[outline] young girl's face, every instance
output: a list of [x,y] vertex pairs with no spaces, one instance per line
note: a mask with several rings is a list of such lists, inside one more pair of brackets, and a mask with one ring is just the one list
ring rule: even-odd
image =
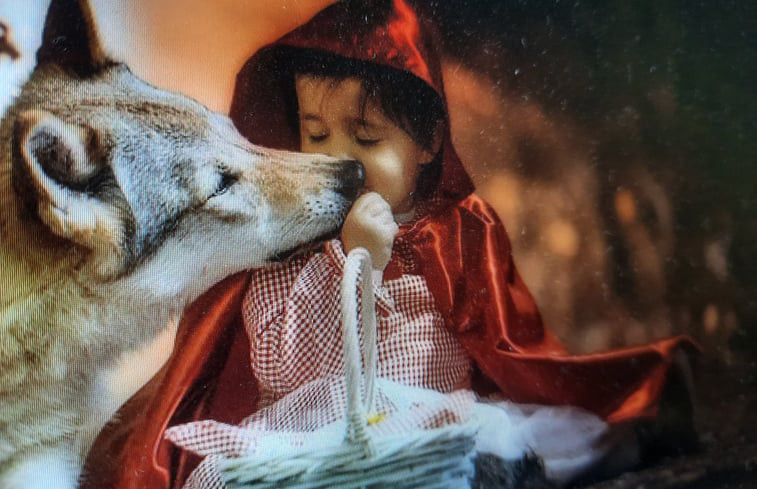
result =
[[378,105],[370,99],[363,104],[363,86],[358,78],[349,78],[341,80],[299,74],[296,79],[296,88],[299,107],[301,151],[320,153],[342,158],[356,159],[364,165],[366,176],[366,190],[379,193],[390,205],[394,214],[408,213],[413,207],[413,194],[421,165],[432,161],[433,154],[419,145],[402,129],[385,116]]

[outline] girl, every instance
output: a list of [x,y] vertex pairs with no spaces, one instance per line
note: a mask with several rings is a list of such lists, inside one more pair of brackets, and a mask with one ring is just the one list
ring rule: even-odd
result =
[[[473,186],[451,144],[438,57],[431,30],[404,1],[372,2],[369,11],[344,1],[321,12],[307,24],[253,56],[239,74],[231,114],[240,131],[254,143],[359,159],[365,166],[366,188],[346,219],[339,239],[328,241],[323,248],[267,269],[252,271],[248,288],[246,276],[232,277],[205,297],[186,316],[172,359],[164,369],[121,413],[122,424],[102,437],[101,450],[116,454],[115,465],[99,460],[100,469],[91,479],[101,481],[102,487],[180,487],[198,460],[162,439],[166,427],[204,418],[234,424],[255,410],[274,402],[308,381],[340,371],[339,286],[346,253],[361,245],[372,253],[376,270],[373,290],[378,304],[379,374],[409,384],[446,392],[465,387],[482,394],[520,403],[577,407],[618,428],[655,415],[678,354],[694,350],[687,339],[670,339],[648,346],[586,356],[568,356],[560,342],[544,327],[533,299],[515,269],[506,232],[492,209],[473,193]],[[534,431],[550,431],[549,409],[523,420],[541,419]],[[550,441],[536,440],[536,453],[546,459],[549,469]],[[576,465],[552,476],[563,482],[585,467]],[[191,480],[201,485],[214,477],[211,472],[196,471]],[[592,463],[604,454],[607,447],[588,447]],[[234,312],[242,301],[242,325]],[[209,435],[215,441],[223,440],[223,431]],[[93,477],[114,470],[104,481]]]

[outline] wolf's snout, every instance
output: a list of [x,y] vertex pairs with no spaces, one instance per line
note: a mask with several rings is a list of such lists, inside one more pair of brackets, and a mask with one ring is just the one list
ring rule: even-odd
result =
[[365,173],[363,165],[359,161],[353,160],[344,160],[342,164],[338,177],[340,183],[337,189],[337,191],[349,200],[353,200],[357,198],[361,191],[365,181]]

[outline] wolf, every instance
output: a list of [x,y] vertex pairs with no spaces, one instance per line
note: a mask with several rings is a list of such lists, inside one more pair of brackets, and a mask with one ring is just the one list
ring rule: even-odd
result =
[[[140,384],[128,386],[126,375],[144,369],[145,358],[133,353],[172,332],[186,305],[227,275],[264,264],[336,232],[363,184],[364,174],[359,162],[257,147],[241,136],[227,117],[212,112],[191,99],[150,86],[105,53],[87,0],[53,0],[48,11],[35,69],[0,124],[0,424],[0,488],[75,488],[83,459],[101,427]],[[146,376],[158,370],[162,357]]]

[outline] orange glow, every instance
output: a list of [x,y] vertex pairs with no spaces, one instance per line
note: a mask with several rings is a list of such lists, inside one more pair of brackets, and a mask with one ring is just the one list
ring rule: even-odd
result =
[[580,239],[574,225],[566,219],[556,219],[547,225],[545,232],[545,237],[548,246],[551,251],[563,257],[572,258],[576,256],[579,250],[580,244]]
[[710,335],[715,334],[718,330],[720,320],[718,308],[713,304],[708,304],[705,309],[702,316],[702,322],[706,333]]
[[614,202],[615,200],[615,208],[619,221],[625,224],[629,224],[635,221],[637,215],[635,199],[631,191],[625,189],[621,189],[616,192]]

